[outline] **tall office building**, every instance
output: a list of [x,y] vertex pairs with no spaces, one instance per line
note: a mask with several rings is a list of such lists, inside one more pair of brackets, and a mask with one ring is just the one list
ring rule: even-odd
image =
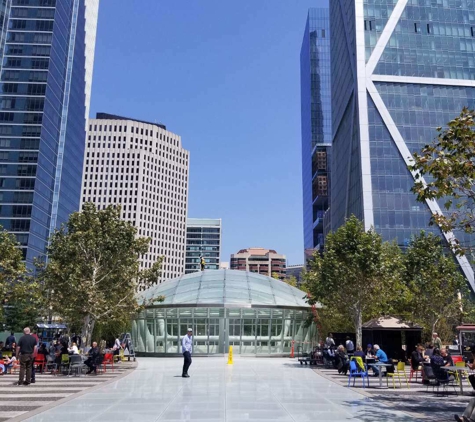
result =
[[28,265],[32,265],[34,258],[44,256],[48,238],[54,229],[67,220],[70,213],[79,210],[86,131],[86,118],[89,107],[99,0],[4,0],[0,5],[1,102],[0,107],[0,224],[7,230],[15,234]]
[[[420,203],[410,191],[415,179],[408,169],[412,153],[419,150],[436,136],[436,127],[444,125],[458,115],[464,106],[475,108],[475,12],[473,1],[415,1],[341,0],[331,2],[330,11],[332,38],[331,48],[333,139],[331,225],[334,230],[344,223],[345,218],[352,214],[363,220],[367,230],[372,226],[387,240],[396,239],[401,246],[407,245],[410,237],[421,230],[441,232],[428,226],[431,213],[441,212],[441,204],[436,202]],[[473,290],[474,286],[473,271],[466,257],[456,257]]]
[[82,202],[94,202],[100,210],[110,205],[120,205],[122,209],[122,218],[133,223],[138,230],[138,235],[152,238],[149,252],[141,260],[142,268],[150,268],[160,257],[164,257],[162,268],[162,281],[183,275],[185,268],[185,251],[189,161],[189,152],[182,147],[180,136],[168,131],[164,125],[136,120],[104,113],[97,113],[96,119],[90,119],[85,158]]
[[304,246],[306,250],[322,249],[324,241],[324,215],[329,206],[330,188],[330,183],[329,179],[332,135],[331,114],[330,42],[330,33],[329,10],[328,6],[324,8],[309,9],[305,31],[302,44],[300,60],[301,76],[301,109],[302,155],[303,216],[304,228]]
[[187,218],[187,225],[186,246],[185,269],[186,274],[200,271],[200,257],[204,257],[206,263],[205,270],[211,269],[216,270],[220,269],[221,235],[221,219],[207,219]]
[[262,248],[249,248],[241,250],[237,253],[231,255],[230,265],[230,269],[254,272],[269,276],[276,275],[280,279],[284,279],[286,275],[286,255],[278,254],[276,251]]

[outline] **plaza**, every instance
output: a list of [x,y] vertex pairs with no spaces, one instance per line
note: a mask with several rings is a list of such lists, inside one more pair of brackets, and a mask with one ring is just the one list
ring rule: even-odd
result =
[[413,421],[415,417],[387,407],[351,389],[346,388],[319,375],[313,370],[287,358],[269,358],[237,357],[232,365],[227,365],[227,357],[201,357],[194,359],[190,371],[191,378],[185,379],[181,377],[182,358],[139,358],[137,369],[127,376],[37,415],[24,420],[35,422],[49,421],[67,416],[68,421],[139,421],[143,422],[162,421],[201,421],[205,422],[252,421],[269,421],[292,422],[319,421]]

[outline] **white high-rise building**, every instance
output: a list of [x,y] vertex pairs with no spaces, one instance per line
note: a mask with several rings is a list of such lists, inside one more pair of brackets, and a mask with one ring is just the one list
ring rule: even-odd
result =
[[182,147],[180,136],[166,130],[164,125],[136,120],[104,113],[98,113],[95,119],[90,119],[84,166],[84,173],[82,203],[93,202],[100,210],[112,204],[121,206],[123,219],[131,221],[138,230],[138,235],[152,238],[149,253],[142,259],[142,268],[149,268],[163,255],[161,281],[181,276],[185,270],[186,224],[188,190],[189,152]]

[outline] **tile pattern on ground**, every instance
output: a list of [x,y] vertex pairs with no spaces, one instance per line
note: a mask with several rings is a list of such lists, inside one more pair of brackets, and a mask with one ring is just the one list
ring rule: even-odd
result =
[[191,378],[181,378],[182,358],[139,358],[137,369],[127,376],[103,388],[97,389],[33,417],[27,420],[31,422],[50,421],[67,416],[68,422],[99,421],[181,422],[185,421],[208,422],[276,421],[285,422],[330,421],[334,422],[347,421],[359,422],[377,420],[372,416],[377,414],[378,421],[410,422],[414,420],[411,416],[378,403],[352,390],[337,384],[296,363],[292,360],[283,358],[252,358],[236,357],[233,365],[227,365],[227,358],[219,357],[194,358],[190,371]]
[[8,421],[10,419],[24,415],[32,411],[93,387],[115,378],[135,365],[134,363],[126,362],[114,365],[114,371],[111,371],[108,367],[105,373],[95,376],[83,376],[79,377],[75,376],[70,377],[61,375],[54,376],[48,373],[43,374],[37,373],[36,378],[36,383],[28,386],[22,386],[14,385],[18,380],[18,373],[0,376],[0,422]]

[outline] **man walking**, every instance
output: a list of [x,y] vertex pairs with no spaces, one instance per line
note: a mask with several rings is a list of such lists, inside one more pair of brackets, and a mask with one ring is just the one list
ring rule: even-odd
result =
[[188,327],[187,333],[182,340],[182,351],[184,358],[184,362],[182,376],[183,378],[187,378],[191,376],[188,375],[188,370],[192,362],[191,356],[192,350],[192,329]]
[[37,351],[37,344],[36,340],[30,333],[30,329],[31,328],[27,327],[23,330],[24,334],[19,340],[16,350],[16,357],[20,362],[20,369],[18,385],[30,385],[31,382],[33,362]]

